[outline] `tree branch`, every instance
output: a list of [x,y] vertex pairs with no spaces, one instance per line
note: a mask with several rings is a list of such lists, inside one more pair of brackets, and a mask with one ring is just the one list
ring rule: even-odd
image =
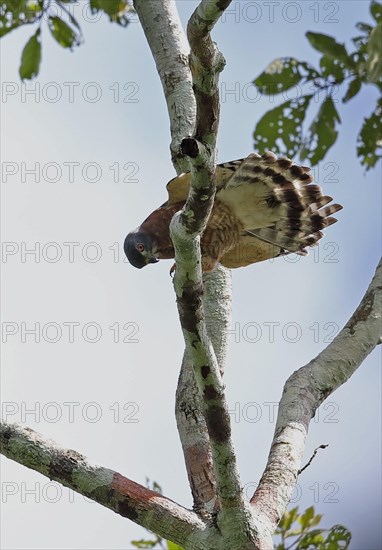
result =
[[[170,120],[172,140],[171,147],[173,163],[177,172],[189,171],[189,160],[180,147],[183,137],[192,135],[195,123],[196,105],[188,56],[189,48],[174,2],[166,0],[159,2],[152,0],[135,0],[135,7],[153,55],[162,84],[167,103]],[[202,411],[199,393],[195,381],[191,357],[187,360],[186,353],[182,363],[176,396],[176,419],[194,502],[194,508],[204,515],[213,511],[216,504],[216,487],[209,438],[205,421]],[[160,23],[162,31],[157,28]]]
[[155,533],[180,545],[188,550],[217,550],[223,548],[229,548],[233,550],[263,550],[262,546],[256,546],[242,537],[238,542],[234,531],[231,544],[214,525],[203,522],[198,515],[163,496],[134,482],[115,471],[102,467],[89,464],[86,458],[76,451],[61,448],[50,440],[46,440],[38,433],[28,428],[23,428],[19,425],[0,422],[0,450],[4,456],[38,472],[47,477],[87,497]]
[[269,525],[270,533],[274,530],[288,503],[298,476],[310,421],[323,401],[341,385],[347,381],[379,342],[381,337],[382,290],[382,261],[380,261],[375,274],[360,304],[352,316],[330,345],[309,363],[291,375],[285,384],[280,404],[274,437],[266,467],[258,487],[251,501],[255,512],[263,517]]
[[302,468],[298,470],[298,475],[300,475],[304,470],[308,468],[316,456],[319,449],[326,449],[328,446],[328,444],[322,444],[315,448],[313,453],[309,460]]
[[64,485],[144,527],[183,546],[205,529],[205,524],[197,515],[167,498],[134,482],[118,473],[103,467],[90,465],[84,456],[75,451],[60,448],[52,440],[46,440],[38,433],[28,428],[22,428],[16,424],[0,423],[0,443],[1,453],[7,457],[42,474],[43,475]]
[[176,395],[176,421],[182,445],[189,482],[193,498],[193,507],[202,517],[209,519],[218,506],[217,499],[216,484],[209,437],[203,413],[199,390],[196,383],[192,358],[185,351],[181,367]]
[[187,35],[191,49],[190,62],[197,108],[197,121],[194,135],[196,139],[203,138],[204,144],[213,148],[215,147],[217,133],[219,121],[220,105],[217,85],[219,74],[224,68],[225,62],[224,58],[211,39],[210,32],[224,11],[230,4],[232,0],[202,0],[190,18],[187,29]]
[[155,60],[165,93],[170,119],[172,136],[171,151],[177,173],[191,166],[192,181],[188,199],[181,213],[175,215],[170,227],[176,252],[177,268],[174,283],[186,349],[177,394],[177,420],[197,514],[109,469],[90,465],[83,456],[74,451],[61,449],[32,430],[6,424],[0,426],[1,451],[4,455],[61,483],[160,535],[192,550],[216,550],[223,547],[232,550],[269,550],[273,548],[271,535],[287,505],[298,475],[310,420],[323,400],[348,379],[371,350],[380,342],[381,298],[381,264],[360,306],[332,344],[310,363],[293,374],[286,383],[267,465],[250,507],[244,501],[232,442],[230,421],[222,377],[227,345],[227,329],[230,318],[230,284],[227,270],[219,267],[202,278],[200,237],[207,223],[214,202],[215,152],[219,115],[218,79],[225,61],[211,39],[210,31],[232,0],[202,0],[188,22],[188,36],[191,48],[190,63],[192,78],[188,64],[188,48],[173,0],[135,0],[134,4]]
[[[219,501],[217,501],[216,486],[209,437],[204,417],[200,394],[195,379],[192,358],[185,353],[183,360],[177,391],[176,402],[177,400],[176,415],[179,432],[183,434],[182,441],[183,450],[186,457],[186,463],[190,484],[194,499],[194,506],[201,514],[217,512],[219,508]],[[213,272],[204,275],[204,307],[207,330],[217,357],[220,370],[223,370],[228,348],[228,330],[231,320],[231,300],[232,292],[230,271],[219,265]]]
[[195,119],[195,99],[192,89],[192,80],[188,60],[189,48],[174,1],[170,0],[134,0],[134,7],[137,13],[152,53],[163,88],[169,114],[171,133],[171,148],[172,160],[178,174],[189,170],[188,158],[181,152],[180,144],[183,138],[193,134]]
[[218,77],[224,66],[224,59],[212,41],[209,33],[223,10],[231,2],[224,2],[221,10],[221,2],[202,1],[189,20],[188,35],[191,48],[190,63],[197,108],[194,137],[183,140],[182,149],[190,158],[192,178],[189,196],[181,212],[175,215],[170,225],[170,231],[175,250],[175,258],[177,266],[174,282],[180,319],[186,346],[187,357],[191,357],[202,401],[203,411],[210,439],[220,510],[217,515],[216,522],[222,534],[227,536],[226,543],[228,548],[230,534],[236,533],[235,547],[240,539],[247,541],[252,540],[255,532],[252,515],[244,500],[231,435],[230,419],[219,365],[207,331],[202,297],[203,287],[201,263],[200,236],[206,226],[213,204],[215,192],[214,178],[216,137],[219,120],[219,108]]

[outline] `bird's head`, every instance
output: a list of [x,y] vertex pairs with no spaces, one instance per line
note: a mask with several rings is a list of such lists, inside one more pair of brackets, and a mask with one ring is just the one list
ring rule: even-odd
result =
[[155,256],[152,250],[153,246],[153,242],[152,238],[149,234],[141,232],[137,230],[128,234],[126,237],[124,244],[124,251],[130,263],[135,267],[140,269],[150,263],[155,263],[159,261]]

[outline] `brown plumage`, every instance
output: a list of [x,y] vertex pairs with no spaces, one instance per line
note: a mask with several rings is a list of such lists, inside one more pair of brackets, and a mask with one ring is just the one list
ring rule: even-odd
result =
[[[216,173],[216,195],[213,208],[206,228],[201,239],[202,263],[203,271],[212,271],[218,262],[229,268],[236,268],[291,252],[305,255],[307,246],[314,245],[324,235],[320,231],[338,220],[330,216],[342,208],[339,204],[329,204],[333,198],[323,195],[320,187],[312,183],[313,179],[310,169],[293,163],[289,158],[277,158],[271,151],[261,156],[254,153],[245,158],[218,165]],[[174,251],[169,232],[169,226],[172,216],[183,207],[189,192],[191,174],[187,173],[174,178],[167,184],[169,200],[149,216],[138,229],[128,234],[123,248],[131,264],[139,268],[162,259],[174,258]]]

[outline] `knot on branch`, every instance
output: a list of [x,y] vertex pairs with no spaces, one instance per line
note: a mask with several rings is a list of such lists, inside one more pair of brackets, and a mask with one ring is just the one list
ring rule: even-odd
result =
[[181,150],[184,155],[191,158],[195,159],[199,154],[199,145],[196,139],[192,138],[184,138],[181,143]]
[[224,70],[226,64],[226,60],[223,54],[216,47],[215,64],[215,68],[216,72],[220,73],[221,72]]

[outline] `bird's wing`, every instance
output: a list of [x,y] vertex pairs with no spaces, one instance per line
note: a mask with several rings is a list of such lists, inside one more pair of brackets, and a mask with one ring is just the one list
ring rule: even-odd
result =
[[233,173],[232,177],[218,189],[217,198],[229,206],[242,225],[247,234],[291,252],[305,253],[304,247],[315,244],[322,235],[321,230],[337,220],[330,215],[343,208],[337,204],[328,205],[333,199],[323,195],[320,186],[312,184],[313,176],[309,168],[295,164],[288,158],[277,158],[271,151],[261,156],[254,153],[243,160]]
[[237,244],[221,257],[220,262],[223,266],[231,269],[233,268],[244,267],[251,264],[273,258],[283,253],[283,250],[278,246],[268,243],[249,234],[246,234],[241,236],[241,237]]
[[[186,201],[189,191],[191,179],[191,173],[189,172],[175,177],[169,181],[166,187],[168,192],[168,200],[166,205],[169,205],[181,202]],[[219,189],[227,184],[232,177],[236,169],[240,166],[244,159],[237,160],[224,163],[217,165],[216,170],[216,176],[217,188]]]
[[168,200],[166,205],[171,205],[177,203],[186,201],[189,191],[191,178],[191,174],[188,172],[175,177],[169,181],[166,187],[168,194]]

